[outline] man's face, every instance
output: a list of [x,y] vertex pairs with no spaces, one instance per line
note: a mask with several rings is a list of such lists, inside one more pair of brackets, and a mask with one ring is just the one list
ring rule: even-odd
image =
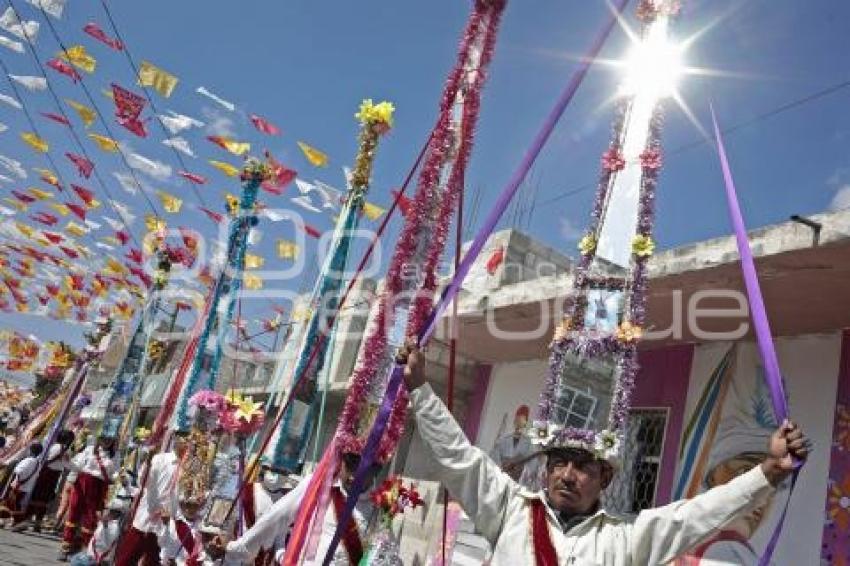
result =
[[183,457],[188,447],[188,441],[187,437],[179,435],[175,435],[173,441],[173,448],[174,452],[179,458]]
[[549,452],[547,464],[547,492],[550,505],[558,512],[572,515],[590,513],[598,504],[600,493],[610,483],[612,472],[611,467],[594,458],[592,454],[582,450],[566,449]]

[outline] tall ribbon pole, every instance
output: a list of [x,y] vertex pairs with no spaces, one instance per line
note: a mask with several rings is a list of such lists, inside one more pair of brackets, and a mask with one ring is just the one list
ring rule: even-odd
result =
[[[435,330],[437,322],[459,291],[462,283],[495,227],[522,183],[564,112],[574,96],[626,6],[629,0],[619,0],[609,19],[594,40],[590,48],[548,115],[522,160],[505,187],[478,232],[463,260],[426,321],[418,336],[418,345],[425,346]],[[368,438],[343,513],[338,519],[337,528],[324,560],[324,565],[329,566],[344,530],[342,526],[348,524],[355,505],[365,486],[365,479],[377,453],[378,444],[386,426],[390,412],[402,383],[403,365],[394,364],[382,405]]]

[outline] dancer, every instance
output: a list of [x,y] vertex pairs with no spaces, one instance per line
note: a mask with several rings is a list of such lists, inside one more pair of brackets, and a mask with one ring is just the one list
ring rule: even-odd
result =
[[116,547],[120,533],[121,518],[128,508],[125,501],[116,498],[108,505],[107,510],[100,521],[96,530],[85,550],[73,556],[70,561],[71,566],[104,566],[109,564]]
[[419,351],[408,346],[405,381],[410,391],[417,430],[437,467],[437,475],[474,521],[477,528],[494,547],[492,566],[526,564],[532,556],[538,564],[559,564],[569,557],[581,564],[665,564],[691,549],[735,520],[745,516],[771,498],[776,488],[794,469],[794,458],[805,460],[809,452],[809,443],[797,425],[786,421],[774,432],[766,446],[766,458],[750,471],[689,500],[678,501],[662,507],[644,510],[635,517],[621,518],[608,514],[600,505],[599,496],[613,478],[614,466],[589,450],[558,444],[547,447],[547,489],[534,493],[525,491],[504,473],[479,449],[470,444],[449,412],[427,383]]
[[11,518],[13,525],[17,525],[25,519],[26,514],[23,505],[29,493],[33,491],[36,481],[37,470],[40,457],[43,451],[42,445],[34,441],[29,448],[29,455],[20,461],[13,470],[4,500],[0,508],[0,520],[5,521]]
[[119,543],[115,561],[115,566],[134,566],[144,557],[148,564],[155,564],[159,562],[160,551],[157,536],[169,518],[176,515],[177,507],[176,481],[179,464],[186,454],[188,446],[188,430],[175,430],[173,434],[172,446],[171,450],[152,456],[150,464],[150,472],[131,526]]
[[[70,450],[74,440],[74,433],[64,428],[57,436],[56,442],[49,449],[47,458],[33,488],[31,498],[23,519],[34,517],[32,528],[34,532],[40,533],[42,528],[42,522],[48,507],[55,499],[62,475],[70,465]],[[13,527],[13,531],[20,532],[27,528],[27,520],[23,520]]]
[[79,539],[82,545],[88,545],[96,527],[98,514],[104,507],[109,486],[116,476],[112,459],[113,455],[113,443],[111,438],[99,437],[94,446],[88,447],[74,457],[71,462],[71,467],[76,473],[76,479],[71,489],[69,500],[67,517],[59,556],[59,560],[66,560],[77,545],[77,528],[79,528]]
[[[224,545],[219,539],[209,551],[214,558],[224,558],[224,565],[249,564],[264,549],[277,549],[276,561],[280,560],[286,553],[282,548],[310,481],[308,475],[290,492],[274,504],[267,513],[257,520],[256,524],[239,538]],[[304,565],[321,564],[337,526],[337,516],[343,511],[346,496],[354,479],[354,474],[360,462],[360,455],[347,453],[342,456],[335,482],[331,490],[332,506],[325,515],[316,552],[316,562],[308,561]],[[359,498],[340,547],[336,550],[333,565],[357,565],[362,557],[364,548],[363,541],[368,523],[374,512],[374,507],[368,496],[364,495]],[[373,466],[371,478],[375,477],[380,468]]]

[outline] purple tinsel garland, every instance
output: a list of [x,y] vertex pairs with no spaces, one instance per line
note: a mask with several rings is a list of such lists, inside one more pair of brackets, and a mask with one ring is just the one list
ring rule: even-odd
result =
[[[637,360],[637,341],[621,341],[614,335],[591,335],[582,331],[587,302],[585,290],[591,288],[607,288],[625,291],[628,298],[624,320],[642,329],[646,320],[647,263],[650,255],[632,254],[631,271],[626,280],[589,275],[588,270],[595,255],[595,248],[580,256],[574,279],[574,298],[566,319],[572,332],[552,344],[548,372],[537,408],[537,421],[551,422],[557,387],[565,368],[567,353],[593,358],[608,354],[619,355],[617,375],[607,428],[622,434],[626,424],[636,377],[639,368]],[[646,148],[640,157],[642,170],[636,236],[651,237],[654,221],[655,196],[658,177],[663,161],[660,142],[660,135],[663,122],[662,106],[658,102],[651,118]],[[612,141],[602,155],[601,162],[602,169],[592,210],[588,236],[598,237],[610,190],[617,172],[623,168],[621,146],[629,100],[624,100],[619,104],[612,128]],[[653,22],[658,14],[677,15],[679,2],[640,2],[641,21],[647,26]]]

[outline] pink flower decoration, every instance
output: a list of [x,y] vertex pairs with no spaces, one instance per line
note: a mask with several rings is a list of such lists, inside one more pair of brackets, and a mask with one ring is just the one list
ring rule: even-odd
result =
[[656,148],[652,148],[643,152],[640,156],[641,164],[644,169],[657,170],[661,168],[663,163],[662,155],[660,150]]
[[625,161],[620,151],[615,148],[611,148],[602,155],[602,167],[611,172],[621,171],[625,166]]
[[224,396],[214,391],[208,390],[201,390],[194,394],[189,400],[189,404],[193,406],[205,409],[216,414],[219,414],[226,408],[227,404]]

